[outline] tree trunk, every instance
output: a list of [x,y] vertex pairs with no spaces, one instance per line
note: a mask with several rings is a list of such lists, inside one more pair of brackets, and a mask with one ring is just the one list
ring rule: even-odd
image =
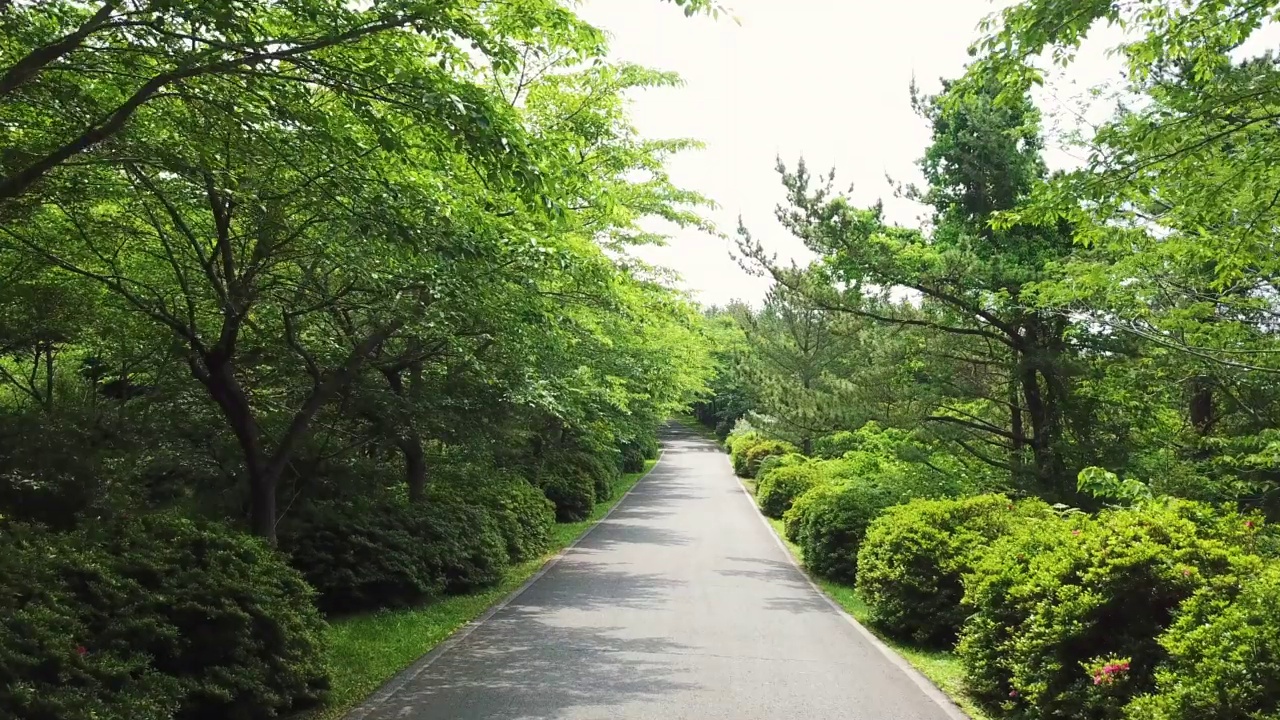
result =
[[1039,320],[1032,320],[1025,325],[1025,347],[1020,368],[1020,375],[1025,403],[1025,413],[1030,422],[1032,434],[1030,439],[1035,465],[1035,479],[1042,488],[1065,498],[1072,494],[1072,488],[1065,483],[1065,466],[1056,446],[1062,435],[1062,409],[1067,400],[1067,391],[1058,366],[1063,352],[1060,331],[1045,327]]
[[[388,421],[385,417],[379,416],[372,418],[376,424],[380,426],[381,432],[392,440],[403,456],[405,467],[405,479],[410,503],[416,503],[422,499],[425,491],[427,464],[422,438],[413,425],[411,416],[403,411],[395,421]],[[398,366],[378,368],[393,393],[403,403],[409,402],[402,376],[402,366]],[[420,369],[410,368],[419,373]]]
[[1009,394],[1008,401],[1010,413],[1011,449],[1010,457],[1011,479],[1014,487],[1020,487],[1025,480],[1024,476],[1023,457],[1026,445],[1026,434],[1023,417],[1022,406],[1023,399],[1019,397],[1019,384],[1016,373],[1017,357],[1015,352],[1015,372],[1011,376],[1009,384]]
[[425,492],[427,466],[425,453],[421,439],[416,431],[406,430],[405,434],[399,437],[396,443],[404,458],[408,495],[411,503],[418,503],[423,499]]
[[230,426],[240,446],[250,486],[249,524],[252,533],[266,539],[274,545],[276,541],[276,489],[278,477],[271,469],[263,450],[260,433],[247,398],[236,377],[231,360],[218,353],[208,353],[202,359],[205,368],[193,367],[193,373],[204,384]]
[[1196,376],[1191,379],[1190,386],[1189,418],[1192,426],[1200,436],[1207,436],[1212,429],[1213,423],[1214,401],[1212,379],[1206,376]]

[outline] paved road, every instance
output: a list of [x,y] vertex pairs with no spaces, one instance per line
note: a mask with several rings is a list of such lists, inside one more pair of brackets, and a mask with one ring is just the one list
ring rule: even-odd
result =
[[580,719],[617,720],[827,720],[945,720],[961,716],[949,713],[810,586],[748,502],[725,457],[710,443],[674,428],[665,432],[663,459],[608,518],[522,594],[453,645],[406,672],[352,715],[369,720],[503,720]]

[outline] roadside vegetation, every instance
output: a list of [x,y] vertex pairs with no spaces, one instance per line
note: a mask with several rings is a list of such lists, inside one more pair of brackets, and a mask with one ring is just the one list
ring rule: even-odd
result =
[[[1279,422],[1274,234],[1280,218],[1273,152],[1280,152],[1273,106],[1280,101],[1280,69],[1252,38],[1277,17],[1276,3],[1070,3],[1026,0],[998,13],[982,32],[966,75],[945,83],[939,95],[912,98],[933,132],[920,162],[926,184],[902,190],[930,207],[924,228],[891,225],[878,205],[859,206],[827,175],[814,175],[802,162],[779,167],[787,198],[777,216],[818,257],[807,267],[779,265],[745,226],[738,231],[741,256],[775,283],[764,305],[710,308],[718,373],[694,414],[722,440],[760,508],[824,589],[978,717],[1020,719],[1238,720],[1280,716],[1280,628],[1274,608],[1280,490],[1275,452]],[[1044,128],[1031,92],[1096,29],[1108,22],[1125,25],[1125,78],[1094,96],[1115,103],[1111,119],[1075,137],[1081,168],[1050,173],[1042,156]]]
[[[664,164],[694,141],[641,137],[628,120],[628,97],[678,81],[670,74],[609,60],[605,35],[558,1],[205,2],[52,0],[0,2],[0,717],[30,720],[250,720],[304,713],[333,718],[518,584],[601,515],[657,455],[656,427],[700,393],[711,370],[699,312],[662,272],[635,259],[634,247],[663,241],[645,219],[701,228],[708,200],[671,182]],[[680,0],[668,12],[716,12],[707,2]]]

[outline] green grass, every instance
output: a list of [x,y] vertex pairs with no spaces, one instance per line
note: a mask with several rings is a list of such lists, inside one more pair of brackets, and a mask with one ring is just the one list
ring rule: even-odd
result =
[[332,623],[328,631],[329,657],[332,690],[327,704],[296,716],[296,720],[333,720],[341,717],[399,672],[522,585],[558,552],[578,538],[603,517],[656,463],[647,461],[644,472],[623,475],[614,486],[614,499],[596,505],[590,517],[580,522],[555,525],[552,534],[552,549],[543,557],[511,567],[500,585],[482,592],[446,598],[419,608],[383,612],[340,619]]
[[[830,581],[810,575],[816,584],[843,609],[938,687],[973,720],[991,720],[991,716],[966,692],[963,669],[958,657],[951,651],[926,649],[902,643],[877,632],[872,621],[870,607],[858,594],[854,587]],[[776,519],[766,518],[778,537],[797,560],[802,562],[802,551],[798,546],[786,539],[783,521]],[[755,481],[740,479],[754,497]]]

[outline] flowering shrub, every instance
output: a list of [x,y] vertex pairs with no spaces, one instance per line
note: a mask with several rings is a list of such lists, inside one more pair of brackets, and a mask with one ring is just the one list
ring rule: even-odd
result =
[[1132,701],[1126,715],[1134,720],[1181,720],[1192,717],[1219,720],[1249,720],[1280,717],[1280,566],[1249,557],[1238,564],[1236,571],[1203,588],[1183,605],[1176,621],[1159,640],[1169,658],[1157,672],[1155,691]]
[[323,623],[313,605],[313,592],[277,553],[258,541],[222,526],[158,514],[66,535],[16,527],[0,527],[0,716],[38,720],[84,720],[107,718],[200,720],[268,718],[319,701],[328,686],[322,653]]
[[1014,503],[1002,495],[983,495],[957,499],[918,499],[885,511],[871,523],[859,552],[857,585],[860,595],[870,604],[875,624],[895,636],[938,647],[951,645],[970,611],[962,607],[962,577],[971,570],[979,551],[1029,518],[1051,517],[1052,510],[1039,500]]
[[1016,718],[1072,718],[1108,720],[1122,717],[1124,707],[1133,696],[1153,690],[1156,669],[1167,654],[1158,639],[1172,621],[1180,604],[1203,587],[1229,572],[1247,554],[1251,533],[1239,515],[1192,502],[1168,500],[1131,509],[1102,511],[1096,519],[1083,518],[1031,520],[992,545],[966,578],[964,602],[976,611],[964,627],[958,648],[973,693]]

